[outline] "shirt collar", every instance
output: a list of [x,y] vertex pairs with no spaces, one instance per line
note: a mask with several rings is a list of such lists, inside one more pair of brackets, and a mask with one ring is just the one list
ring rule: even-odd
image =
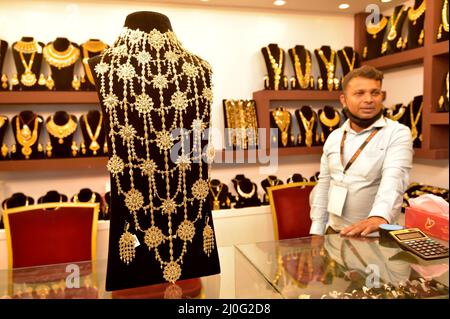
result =
[[359,134],[368,131],[372,130],[374,128],[379,127],[383,127],[387,125],[386,122],[386,120],[383,115],[379,118],[379,119],[370,126],[369,127],[364,129],[358,133],[353,130],[350,126],[350,121],[351,120],[347,119],[342,126],[343,130],[349,132],[347,133]]

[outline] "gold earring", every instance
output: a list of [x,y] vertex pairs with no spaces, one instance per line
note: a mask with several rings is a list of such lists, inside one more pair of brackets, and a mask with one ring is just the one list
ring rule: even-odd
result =
[[53,90],[53,89],[55,85],[55,83],[51,75],[49,75],[46,81],[46,85],[49,90]]
[[313,89],[314,89],[315,81],[314,82],[314,78],[315,77],[311,76],[310,81],[310,88]]
[[72,82],[72,87],[75,88],[73,89],[77,91],[79,90],[81,85],[81,81],[77,78],[79,77],[75,75],[74,74]]
[[443,25],[442,22],[439,26],[438,31],[437,38],[439,41],[442,37],[442,29]]
[[108,146],[106,140],[104,143],[103,151],[106,155],[108,152]]
[[422,29],[419,36],[418,43],[421,47],[422,46],[424,42],[424,30]]
[[8,154],[8,146],[7,148],[6,144],[3,144],[1,148],[1,153],[4,158],[6,158]]
[[43,73],[41,73],[39,77],[38,83],[40,86],[44,86],[46,85],[46,81],[45,77]]
[[367,57],[368,49],[366,45],[363,50],[363,58],[366,59]]
[[334,81],[334,86],[335,90],[339,90],[339,84],[340,82],[338,78],[335,78]]
[[15,154],[17,151],[16,144],[13,144],[13,146],[12,144],[10,148],[11,154]]
[[401,49],[403,44],[403,40],[402,37],[399,37],[399,38],[396,44],[397,49]]
[[3,74],[1,78],[2,86],[2,88],[6,90],[8,87],[8,79],[6,74]]
[[323,89],[323,80],[320,76],[317,81],[318,83],[318,89],[321,90]]
[[206,255],[209,257],[211,253],[214,248],[214,233],[211,226],[209,224],[209,216],[208,216],[205,224],[206,224],[203,231],[203,249]]
[[43,152],[44,151],[43,146],[41,143],[38,143],[38,147],[37,148],[38,152]]
[[48,158],[52,157],[52,149],[53,149],[50,141],[48,141],[46,147],[46,151],[47,157],[50,157]]
[[86,153],[86,149],[84,141],[83,143],[82,141],[80,147],[81,145],[81,152],[84,156]]
[[71,146],[72,156],[75,156],[73,157],[77,156],[78,152],[78,147],[75,141],[73,141]]
[[17,74],[14,74],[11,80],[11,84],[14,86],[19,85],[19,82]]

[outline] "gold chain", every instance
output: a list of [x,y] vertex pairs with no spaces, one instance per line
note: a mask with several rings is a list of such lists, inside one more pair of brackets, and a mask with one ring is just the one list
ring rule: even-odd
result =
[[449,28],[448,13],[448,0],[445,0],[444,3],[442,10],[442,19],[443,29],[447,32],[449,32]]
[[278,90],[281,79],[282,70],[283,62],[283,58],[284,54],[282,49],[280,47],[279,49],[279,53],[280,57],[278,62],[276,61],[271,52],[269,47],[265,47],[268,54],[269,60],[271,64],[271,66],[274,72],[274,90]]
[[399,11],[396,17],[394,19],[394,14],[391,16],[390,21],[391,27],[387,37],[388,40],[390,41],[394,40],[397,36],[397,32],[396,27],[400,19],[405,11],[403,9],[403,5],[402,7]]
[[334,63],[336,51],[335,53],[335,51],[331,49],[331,53],[330,58],[331,59],[327,60],[324,53],[320,48],[318,52],[318,53],[325,66],[327,70],[327,86],[329,91],[332,91],[334,86],[334,82],[335,62]]
[[416,138],[417,138],[419,133],[417,127],[418,122],[421,116],[423,105],[423,101],[420,106],[416,117],[414,116],[413,105],[413,100],[410,104],[410,117],[411,129],[412,141],[414,142]]
[[307,120],[306,118],[300,110],[299,112],[300,116],[303,126],[305,129],[306,134],[305,139],[305,143],[307,147],[311,147],[313,142],[313,129],[315,121],[315,117],[313,112],[310,120]]
[[91,128],[87,119],[86,113],[83,117],[83,118],[88,135],[91,140],[89,147],[93,152],[93,155],[97,155],[97,151],[101,148],[97,141],[98,138],[101,130],[102,125],[102,121],[103,117],[101,112],[100,114],[99,121],[96,128],[95,134],[93,134]]
[[420,6],[416,9],[414,11],[414,7],[411,7],[408,11],[408,19],[411,21],[413,21],[413,25],[415,25],[417,21],[417,19],[419,19],[425,11],[426,9],[426,0],[423,0],[423,1]]
[[23,128],[20,127],[20,114],[16,119],[16,137],[18,142],[22,147],[22,153],[27,160],[32,153],[31,147],[36,143],[38,136],[38,124],[39,120],[38,116],[35,116],[33,130],[31,134],[28,125],[24,124]]
[[58,143],[63,145],[64,141],[63,139],[69,136],[73,133],[74,133],[77,127],[77,123],[73,120],[71,116],[69,114],[69,119],[67,123],[63,125],[59,125],[54,122],[54,117],[53,114],[50,118],[50,120],[46,123],[46,127],[49,134],[59,139]]
[[368,33],[372,35],[374,39],[376,38],[378,33],[386,27],[388,21],[386,17],[383,17],[379,22],[377,25],[372,24],[371,22],[367,24],[366,29]]
[[272,114],[275,121],[275,123],[281,131],[281,136],[282,144],[283,146],[287,146],[288,140],[288,131],[291,119],[290,114],[286,109],[282,108],[277,108],[276,110],[272,111]]
[[71,43],[66,50],[62,51],[58,51],[54,48],[53,43],[51,43],[44,47],[43,51],[43,55],[48,64],[55,67],[59,69],[71,66],[77,61],[80,55],[80,50]]
[[349,70],[352,71],[353,71],[355,63],[356,57],[356,53],[354,50],[353,53],[352,59],[351,63],[346,52],[344,48],[342,51],[345,59],[349,67]]
[[330,132],[334,129],[332,128],[338,125],[340,121],[340,117],[337,111],[335,110],[334,109],[335,115],[332,119],[329,119],[326,115],[324,109],[319,116],[320,121],[328,127],[330,128]]
[[310,84],[311,72],[312,63],[311,62],[311,58],[309,53],[306,49],[305,51],[306,55],[305,70],[305,74],[303,74],[301,66],[300,59],[295,50],[295,48],[292,48],[291,51],[294,57],[294,64],[296,76],[299,85],[302,89],[306,89],[308,88]]

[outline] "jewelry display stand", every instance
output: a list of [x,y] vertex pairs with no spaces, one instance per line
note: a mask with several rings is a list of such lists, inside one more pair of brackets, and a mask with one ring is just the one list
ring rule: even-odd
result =
[[288,82],[287,78],[284,74],[285,62],[285,53],[283,49],[278,46],[278,44],[273,44],[273,43],[261,49],[266,65],[268,74],[264,77],[264,89],[269,90],[284,90],[288,89]]
[[3,67],[6,56],[6,54],[8,47],[8,42],[5,41],[0,39],[0,91],[5,91],[9,90],[9,83],[7,75],[3,73]]
[[279,179],[277,178],[279,177],[272,175],[268,175],[267,178],[261,181],[261,185],[265,192],[264,195],[263,200],[261,204],[264,205],[269,205],[268,190],[267,191],[268,188],[273,186],[282,185],[283,183],[283,181]]
[[407,45],[403,44],[403,48],[412,49],[423,46],[424,44],[424,25],[426,6],[426,0],[416,0],[414,6],[409,9],[407,13],[408,20],[408,34],[406,44]]
[[292,64],[294,68],[294,72],[295,76],[292,77],[290,81],[291,85],[291,89],[297,90],[301,90],[314,89],[315,85],[313,72],[312,68],[313,64],[311,52],[302,45],[297,45],[288,51]]
[[337,66],[336,68],[337,60],[336,52],[329,46],[321,46],[320,49],[314,50],[315,54],[320,70],[320,76],[317,80],[317,86],[318,90],[325,90],[332,91],[340,89],[340,80],[336,78],[336,74]]
[[43,118],[32,111],[27,110],[20,113],[12,118],[11,123],[16,144],[10,147],[11,159],[40,159],[44,158],[44,151],[43,147],[39,142],[40,135],[44,122]]
[[105,138],[106,138],[104,129],[103,114],[99,111],[93,110],[85,114],[80,117],[79,121],[81,130],[83,137],[84,142],[82,144],[80,151],[80,156],[101,156],[105,155],[104,150]]
[[325,143],[326,140],[333,130],[339,128],[340,124],[341,121],[339,112],[333,107],[331,106],[326,106],[318,111],[318,115],[319,121],[321,125],[321,132],[320,139],[321,143]]
[[38,204],[45,203],[64,202],[68,202],[68,198],[66,195],[62,194],[55,190],[50,190],[52,191],[48,191],[45,195],[40,197],[37,202]]
[[388,22],[388,18],[380,14],[379,20],[375,25],[373,20],[367,25],[365,29],[366,37],[366,45],[363,49],[362,56],[364,60],[368,60],[376,58],[381,56],[383,41],[387,27]]
[[404,22],[407,17],[406,7],[402,5],[395,7],[393,15],[390,17],[388,25],[386,31],[387,35],[383,43],[381,51],[381,55],[387,55],[395,53],[401,51],[403,48],[403,38],[402,33]]
[[42,62],[44,44],[42,42],[38,42],[32,37],[22,37],[20,41],[14,42],[12,45],[12,51],[17,73],[10,82],[16,87],[13,89],[30,90],[35,90],[39,89],[38,80]]
[[315,111],[309,106],[302,106],[302,108],[295,111],[295,115],[299,126],[300,131],[297,138],[297,145],[302,146],[310,147],[320,145],[320,141],[318,131],[319,124],[318,117]]
[[295,137],[292,133],[292,117],[290,112],[286,108],[282,107],[279,107],[274,109],[274,110],[270,112],[270,128],[278,128],[278,132],[277,136],[271,136],[272,140],[272,145],[278,144],[278,147],[284,147],[295,146]]
[[57,111],[55,114],[48,117],[46,123],[46,129],[48,133],[49,137],[46,147],[46,157],[48,158],[55,157],[53,158],[73,157],[77,155],[73,153],[71,147],[73,142],[73,138],[77,128],[77,119],[75,115],[71,115],[64,111]]
[[348,73],[353,70],[360,67],[361,63],[361,59],[358,53],[351,47],[344,47],[343,49],[339,50],[338,50],[337,54],[339,58],[340,64],[342,68],[342,73],[343,71],[342,77],[343,77]]

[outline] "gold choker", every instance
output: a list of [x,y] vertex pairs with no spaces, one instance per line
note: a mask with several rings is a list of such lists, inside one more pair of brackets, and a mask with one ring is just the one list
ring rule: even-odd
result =
[[69,119],[67,123],[63,125],[59,125],[54,122],[54,117],[53,114],[48,122],[47,121],[46,127],[49,134],[59,139],[57,143],[62,144],[64,143],[64,139],[74,133],[77,127],[77,123],[73,120],[71,116],[69,114]]
[[80,55],[80,50],[71,43],[66,50],[62,51],[58,51],[54,48],[53,43],[51,43],[44,47],[43,51],[43,55],[48,64],[55,67],[59,69],[63,68],[68,67],[76,63]]

